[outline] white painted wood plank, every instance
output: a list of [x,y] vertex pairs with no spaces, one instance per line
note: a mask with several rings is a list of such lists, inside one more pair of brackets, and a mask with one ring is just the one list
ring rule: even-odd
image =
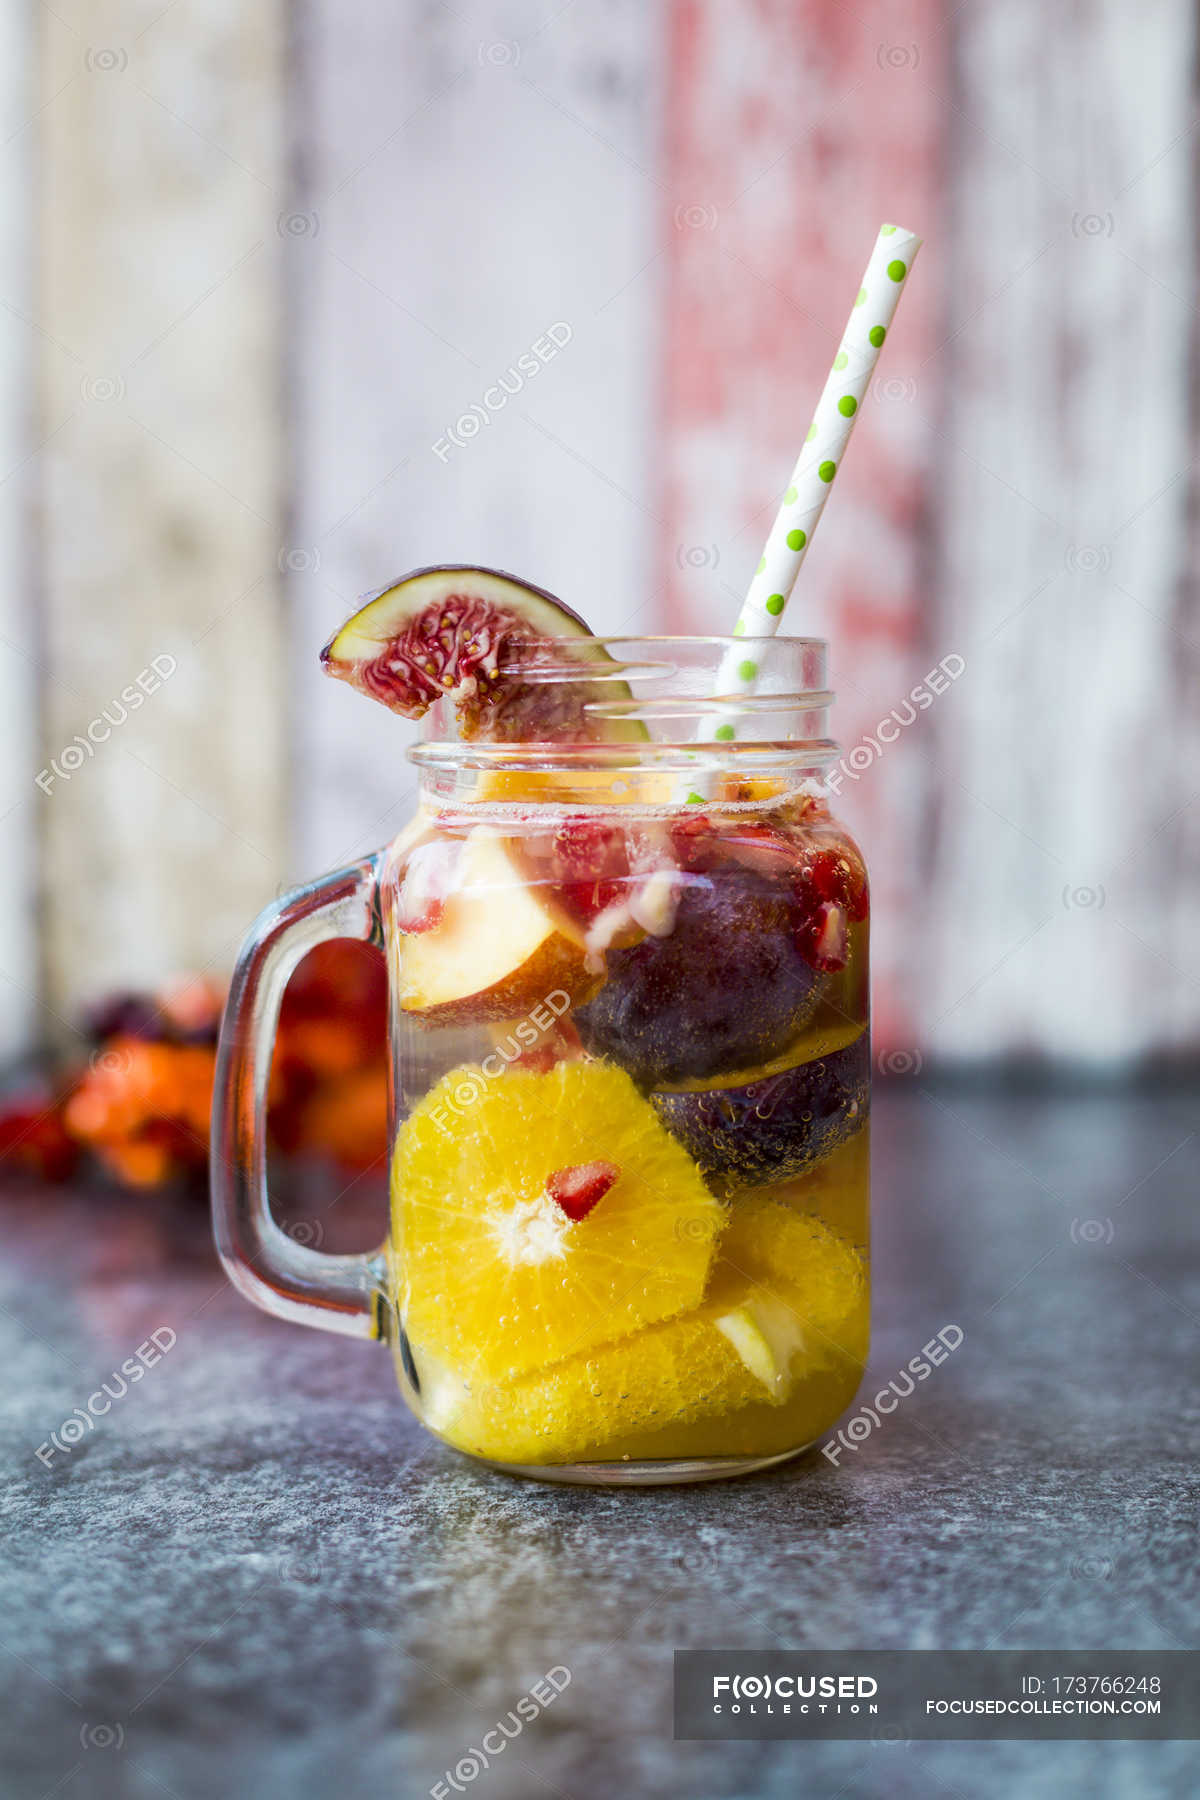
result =
[[5,142],[0,164],[0,867],[0,1066],[24,1050],[36,1029],[37,948],[34,921],[35,849],[36,649],[29,627],[28,535],[29,475],[27,457],[30,402],[29,252],[30,232],[29,184],[35,103],[30,20],[24,8],[0,8],[0,138]]
[[[650,630],[661,620],[649,585],[655,508],[656,215],[662,202],[654,171],[658,24],[635,0],[572,8],[521,0],[502,8],[472,0],[442,10],[406,3],[359,13],[311,0],[303,55],[305,171],[288,258],[288,286],[300,309],[296,347],[298,498],[290,540],[297,794],[296,872],[310,872],[394,834],[410,803],[412,779],[402,755],[412,730],[318,673],[318,648],[361,593],[419,564],[462,560],[510,569],[558,592],[601,630]],[[556,322],[570,327],[570,341],[499,411],[484,402],[497,381]]]
[[1060,10],[1020,0],[1005,7],[958,10],[960,89],[952,144],[954,235],[947,346],[941,353],[950,410],[935,501],[940,541],[934,645],[966,656],[967,672],[931,715],[942,794],[922,941],[925,1043],[944,1058],[1035,1052],[1094,1064],[1197,1041],[1196,724],[1182,669],[1195,670],[1198,645],[1176,615],[1187,558],[1186,511],[1190,457],[1189,346],[1194,340],[1194,9],[1180,0],[1134,11],[1112,0]]
[[[240,7],[231,0],[166,8],[146,0],[86,0],[64,12],[42,11],[38,135],[43,210],[38,277],[40,564],[46,624],[42,763],[56,773],[38,802],[46,871],[42,917],[50,1008],[63,1019],[96,993],[206,965],[223,972],[250,917],[276,890],[283,864],[283,710],[287,698],[276,567],[281,540],[277,217],[284,204],[283,5]],[[142,677],[142,702],[121,703]]]

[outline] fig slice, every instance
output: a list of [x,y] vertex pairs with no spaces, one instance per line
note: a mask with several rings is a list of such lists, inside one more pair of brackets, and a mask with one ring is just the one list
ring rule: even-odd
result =
[[[416,570],[369,599],[339,630],[320,653],[325,671],[408,718],[419,720],[438,699],[453,697],[463,738],[505,742],[620,739],[633,735],[627,722],[589,718],[583,710],[587,698],[629,699],[628,687],[608,681],[594,686],[587,681],[587,663],[610,662],[601,645],[583,648],[594,640],[584,620],[551,594],[502,572],[457,565]],[[578,639],[581,682],[521,680],[538,659],[537,647],[550,639]],[[547,668],[562,669],[562,645],[544,660]]]

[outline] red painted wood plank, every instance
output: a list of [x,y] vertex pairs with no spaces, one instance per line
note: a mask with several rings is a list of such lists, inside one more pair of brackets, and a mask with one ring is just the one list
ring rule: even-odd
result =
[[[829,636],[838,701],[834,731],[847,748],[870,735],[931,664],[955,646],[928,641],[921,605],[935,393],[927,360],[938,344],[941,207],[940,123],[946,115],[948,70],[942,0],[830,8],[823,0],[763,0],[738,8],[721,0],[672,0],[669,14],[665,145],[666,249],[660,568],[671,630],[728,630],[810,418],[880,220],[896,220],[929,238],[893,330],[876,384],[787,618],[791,631]],[[913,933],[920,930],[920,870],[916,859],[922,768],[919,722],[843,791],[845,816],[865,843],[875,880],[877,1029],[884,1049],[913,1043],[905,988]]]

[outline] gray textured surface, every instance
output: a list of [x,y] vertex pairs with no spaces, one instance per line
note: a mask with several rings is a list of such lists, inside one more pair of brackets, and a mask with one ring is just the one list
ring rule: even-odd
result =
[[[146,1800],[372,1791],[419,1797],[553,1664],[572,1671],[569,1688],[469,1790],[474,1800],[834,1796],[1193,1796],[1194,1745],[689,1745],[670,1740],[670,1651],[677,1646],[1180,1647],[1196,1638],[1196,1362],[1200,1307],[1194,1098],[1179,1093],[1154,1101],[1107,1093],[1056,1102],[915,1089],[887,1094],[879,1110],[876,1203],[879,1296],[872,1373],[883,1382],[947,1321],[964,1328],[964,1346],[835,1472],[818,1454],[774,1475],[705,1488],[604,1493],[526,1485],[476,1468],[425,1438],[399,1405],[386,1355],[261,1318],[219,1281],[197,1216],[189,1248],[156,1201],[114,1204],[15,1196],[4,1204],[4,1561],[0,1607],[5,1800],[120,1795]],[[178,1344],[72,1452],[43,1468],[34,1449],[160,1323],[177,1331]],[[370,1236],[349,1195],[329,1218],[325,1247],[342,1247],[333,1228]],[[1111,1242],[1078,1242],[1082,1220],[1112,1221]]]

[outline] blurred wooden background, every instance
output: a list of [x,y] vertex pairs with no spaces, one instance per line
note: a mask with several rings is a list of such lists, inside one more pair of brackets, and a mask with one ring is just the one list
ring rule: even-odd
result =
[[[815,0],[399,3],[389,8],[61,0],[0,24],[0,499],[4,877],[0,887],[0,1051],[63,1034],[88,998],[191,968],[225,972],[248,919],[281,888],[387,838],[411,802],[407,728],[318,676],[316,650],[361,592],[424,561],[476,560],[530,574],[610,631],[727,628],[806,423],[879,219],[893,216],[928,237],[791,619],[833,639],[838,735],[863,765],[842,795],[875,869],[879,1016],[885,1059],[1046,1055],[1099,1064],[1197,1046],[1197,646],[1193,582],[1195,17],[1182,0],[1133,11],[1111,0],[1062,9],[919,0],[832,10]],[[554,323],[570,340],[474,437],[458,426],[500,375]],[[952,653],[964,674],[880,755],[870,739],[928,669]],[[122,693],[151,667],[171,671],[104,736]]]

